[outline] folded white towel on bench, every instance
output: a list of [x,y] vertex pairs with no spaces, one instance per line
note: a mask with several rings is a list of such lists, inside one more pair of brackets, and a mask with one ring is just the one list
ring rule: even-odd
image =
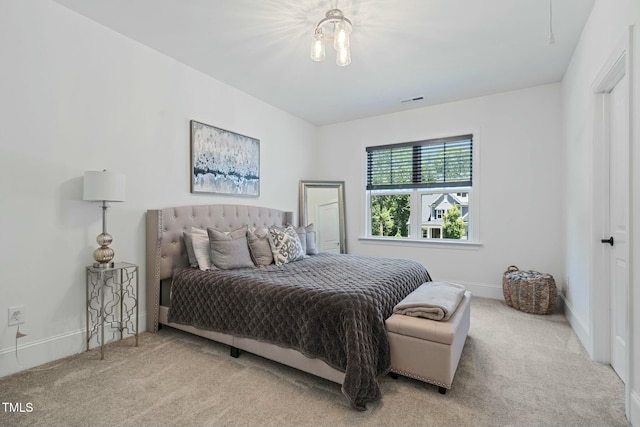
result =
[[448,282],[426,282],[415,290],[394,307],[394,314],[398,314],[425,318],[433,320],[444,321],[448,320],[455,311],[464,296],[465,291],[465,287],[461,285]]

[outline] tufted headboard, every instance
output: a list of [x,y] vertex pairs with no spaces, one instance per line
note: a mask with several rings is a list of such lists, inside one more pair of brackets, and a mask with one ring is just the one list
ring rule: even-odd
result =
[[289,212],[262,207],[239,205],[198,205],[192,206],[173,207],[159,210],[148,210],[146,218],[146,282],[147,316],[147,331],[157,332],[158,326],[158,319],[160,299],[160,280],[171,278],[176,268],[188,266],[188,260],[186,250],[182,236],[184,231],[190,231],[192,227],[204,229],[210,227],[222,231],[230,231],[246,225],[252,228],[262,228],[274,225],[281,226],[288,224],[293,224],[293,212]]

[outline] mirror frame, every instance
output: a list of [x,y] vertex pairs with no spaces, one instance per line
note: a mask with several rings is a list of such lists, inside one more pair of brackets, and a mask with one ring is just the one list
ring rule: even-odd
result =
[[344,190],[345,185],[344,181],[329,181],[301,180],[299,187],[299,226],[306,226],[308,221],[307,198],[307,190],[314,188],[336,188],[338,191],[338,205],[339,227],[340,249],[340,253],[347,253],[346,226]]

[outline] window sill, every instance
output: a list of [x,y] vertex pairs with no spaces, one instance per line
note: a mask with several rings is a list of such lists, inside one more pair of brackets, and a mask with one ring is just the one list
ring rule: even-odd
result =
[[437,248],[450,249],[473,250],[479,250],[483,245],[482,243],[477,241],[433,239],[428,240],[424,239],[401,238],[381,237],[360,237],[357,239],[365,244],[385,244],[397,246],[420,246]]

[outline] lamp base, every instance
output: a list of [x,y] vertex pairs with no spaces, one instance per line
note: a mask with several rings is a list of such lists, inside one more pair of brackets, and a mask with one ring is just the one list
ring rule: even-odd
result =
[[99,268],[110,268],[114,266],[114,263],[111,261],[114,259],[115,253],[113,249],[109,247],[112,241],[112,236],[105,232],[103,232],[97,236],[96,240],[101,246],[94,251],[93,255],[95,260],[94,267]]
[[103,263],[95,262],[93,265],[94,268],[99,268],[104,269],[113,268],[115,264],[114,262]]

